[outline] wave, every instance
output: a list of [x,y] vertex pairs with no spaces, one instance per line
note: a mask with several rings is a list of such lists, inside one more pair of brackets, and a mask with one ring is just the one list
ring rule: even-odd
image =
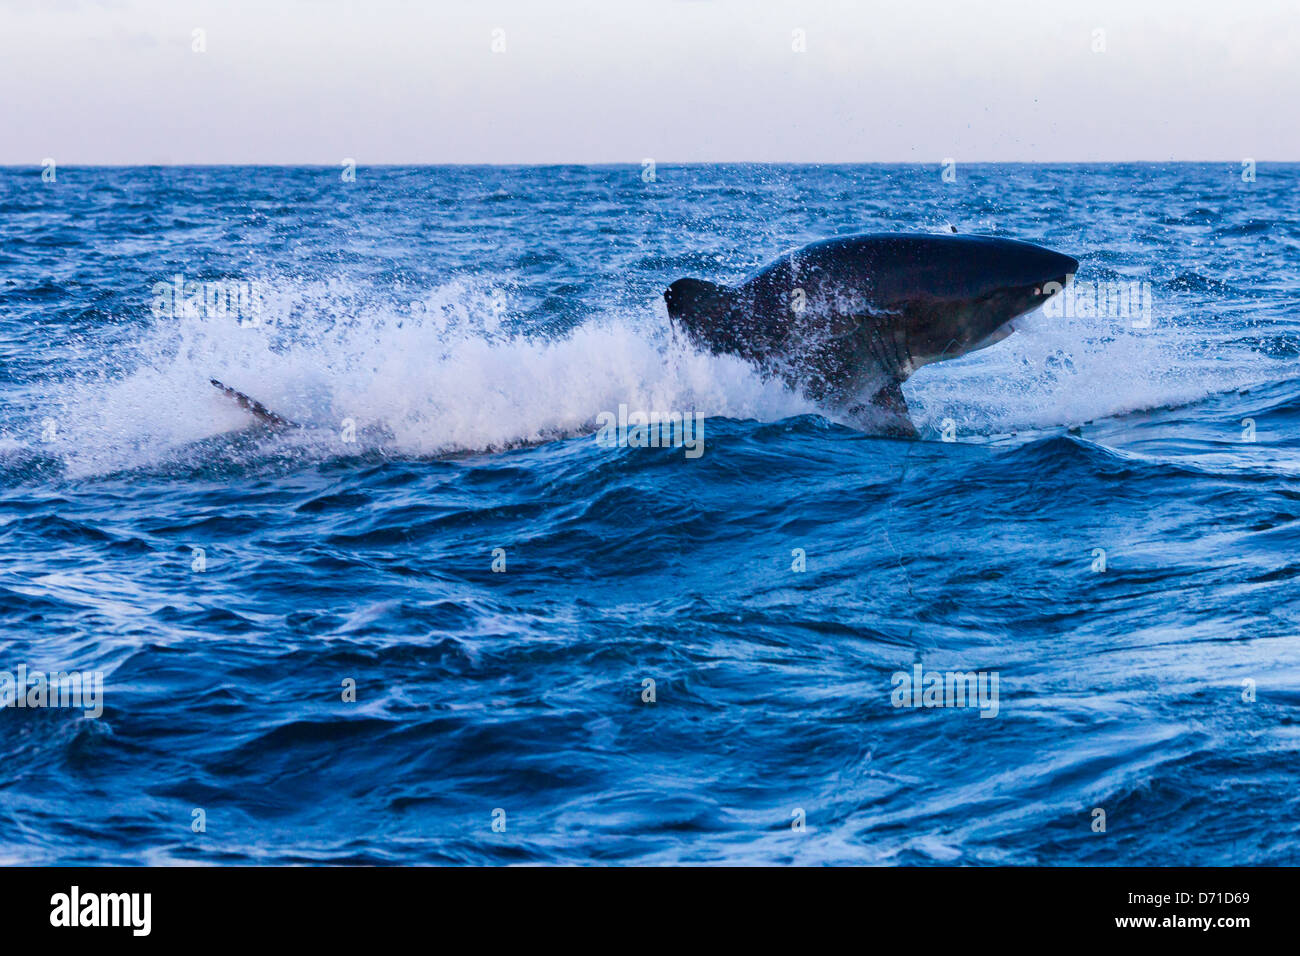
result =
[[[385,289],[337,279],[274,278],[258,282],[260,309],[242,324],[232,316],[148,317],[125,348],[101,354],[85,345],[87,371],[58,385],[37,420],[54,423],[54,433],[28,452],[0,446],[11,470],[42,473],[30,455],[56,458],[71,478],[193,464],[196,451],[245,460],[278,455],[310,459],[374,455],[422,457],[497,451],[594,431],[596,415],[619,408],[683,412],[768,422],[818,412],[817,407],[733,357],[704,354],[673,334],[661,303],[609,309],[564,332],[521,332],[527,320],[502,309],[510,278],[461,276],[426,290]],[[1039,312],[1020,323],[1019,333],[995,348],[920,370],[904,387],[919,429],[930,438],[949,429],[960,442],[1076,425],[1140,410],[1188,404],[1216,394],[1283,377],[1286,363],[1236,346],[1219,355],[1206,348],[1205,337],[1164,315],[1150,329],[1134,330],[1115,320],[1049,318]],[[208,384],[214,377],[306,427],[278,434],[250,432],[251,418]]]
[[132,346],[131,372],[65,382],[47,413],[58,425],[46,450],[61,457],[72,476],[86,476],[176,462],[194,445],[248,428],[250,417],[209,385],[213,377],[253,396],[279,414],[308,427],[267,437],[265,442],[313,456],[356,455],[379,448],[390,454],[419,457],[497,450],[570,436],[594,429],[597,414],[620,407],[769,420],[809,413],[814,407],[775,382],[765,382],[739,358],[703,354],[671,335],[663,309],[646,308],[642,314],[597,316],[566,334],[527,334],[510,330],[509,316],[500,314],[500,281],[456,278],[403,305],[333,279],[263,283],[262,308],[253,325],[195,317],[151,319]]

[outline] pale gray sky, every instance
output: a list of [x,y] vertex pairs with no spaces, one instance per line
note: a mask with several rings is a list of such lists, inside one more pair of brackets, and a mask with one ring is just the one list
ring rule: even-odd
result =
[[[945,0],[428,0],[0,0],[0,163],[253,163],[357,163],[778,161],[1201,160],[1300,160],[1299,4],[1294,0]],[[193,52],[195,29],[205,30],[206,52]]]

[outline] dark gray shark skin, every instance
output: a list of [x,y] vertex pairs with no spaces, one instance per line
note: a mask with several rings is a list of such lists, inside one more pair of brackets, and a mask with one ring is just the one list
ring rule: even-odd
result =
[[1066,284],[1079,267],[1076,259],[1026,242],[975,235],[921,234],[864,234],[820,240],[783,256],[734,287],[688,278],[676,280],[664,294],[671,320],[698,346],[745,359],[851,424],[874,434],[917,437],[899,385],[918,367],[991,346],[1014,331],[1013,321],[1038,307]]

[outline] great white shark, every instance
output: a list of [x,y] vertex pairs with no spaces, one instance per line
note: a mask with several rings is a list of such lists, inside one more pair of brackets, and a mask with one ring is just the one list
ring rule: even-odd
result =
[[1077,259],[1027,242],[976,235],[930,234],[859,234],[817,241],[780,257],[739,284],[728,286],[694,278],[677,279],[664,293],[670,319],[698,346],[745,359],[770,376],[775,376],[843,420],[871,433],[917,437],[900,386],[917,368],[991,346],[1014,332],[1016,320],[1037,308],[1066,285],[1078,269]]
[[[869,433],[917,437],[900,386],[918,367],[992,346],[1013,332],[1016,320],[1037,308],[1068,283],[1079,267],[1076,259],[1027,242],[983,236],[943,234],[864,234],[825,239],[785,254],[736,286],[728,286],[694,278],[678,279],[663,293],[672,322],[700,347],[743,358],[768,376],[777,376],[834,415]],[[279,428],[303,427],[214,378],[210,383],[264,425]]]

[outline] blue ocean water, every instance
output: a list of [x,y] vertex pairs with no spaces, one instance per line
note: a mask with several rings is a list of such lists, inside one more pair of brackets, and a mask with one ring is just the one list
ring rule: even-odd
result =
[[[934,166],[680,166],[363,168],[347,183],[336,168],[61,168],[0,171],[0,669],[102,674],[102,716],[67,707],[0,708],[0,861],[8,863],[502,863],[1231,864],[1300,862],[1300,614],[1295,603],[1300,539],[1300,166],[1261,165],[1253,183],[1234,165],[961,166],[953,183]],[[670,333],[659,292],[681,275],[732,282],[791,247],[838,233],[947,229],[1033,240],[1080,259],[1080,282],[1147,284],[1149,318],[1035,315],[999,346],[920,370],[904,387],[922,442],[864,437],[732,359],[704,356]],[[705,413],[704,452],[600,446],[594,420],[620,406]],[[960,707],[894,707],[894,674],[983,671],[999,677],[997,717]],[[215,376],[305,427],[268,431],[208,384]],[[167,292],[179,278],[207,295],[195,310]]]

